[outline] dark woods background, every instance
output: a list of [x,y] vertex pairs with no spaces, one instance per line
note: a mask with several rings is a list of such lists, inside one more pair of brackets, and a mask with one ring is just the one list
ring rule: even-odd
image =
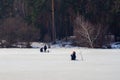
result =
[[[70,36],[75,36],[74,43],[75,41],[76,45],[92,47],[100,47],[104,44],[109,43],[115,41],[120,41],[120,0],[54,0],[54,10],[55,28],[56,38],[60,40],[64,39],[68,40],[69,35]],[[1,44],[5,45],[9,46],[8,47],[17,42],[23,42],[40,41],[50,42],[53,40],[52,37],[52,10],[52,0],[0,0],[0,38]]]

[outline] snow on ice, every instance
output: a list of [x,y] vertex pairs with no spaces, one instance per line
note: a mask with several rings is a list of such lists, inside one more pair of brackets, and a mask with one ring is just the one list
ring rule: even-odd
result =
[[[52,48],[48,50],[51,52],[47,53],[40,53],[39,48],[29,49],[0,49],[0,80],[120,80],[120,50],[118,49],[91,49],[74,47],[68,48],[59,47],[55,48]],[[71,51],[76,51],[77,55],[77,60],[75,61],[71,61],[70,58],[70,54],[73,52]],[[83,57],[83,60],[81,60],[81,53]]]

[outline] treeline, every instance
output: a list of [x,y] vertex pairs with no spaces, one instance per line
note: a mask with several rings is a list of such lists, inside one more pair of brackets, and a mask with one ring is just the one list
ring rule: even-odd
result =
[[[54,10],[55,24],[56,38],[59,39],[67,38],[68,36],[72,36],[74,35],[80,38],[78,41],[79,42],[84,46],[84,44],[88,45],[90,45],[85,43],[90,42],[85,39],[83,39],[87,41],[88,42],[84,42],[82,41],[83,37],[79,37],[78,33],[75,33],[78,25],[80,26],[82,24],[76,24],[76,22],[81,23],[82,22],[92,25],[96,30],[93,30],[92,34],[98,30],[97,29],[98,29],[102,28],[101,32],[97,38],[98,39],[94,40],[94,46],[91,47],[93,47],[97,45],[98,47],[106,43],[103,43],[106,37],[106,35],[113,35],[115,39],[115,41],[120,41],[120,0],[54,0]],[[47,42],[52,41],[52,6],[52,0],[0,0],[0,41],[5,40],[10,44],[17,42],[28,41],[28,42],[35,41],[45,41]],[[84,30],[80,29],[79,32],[83,31]],[[81,18],[77,21],[76,20],[77,18]],[[101,25],[100,28],[98,28],[98,25]],[[85,19],[83,20],[81,22],[81,19]],[[91,35],[92,37],[94,36],[92,35]],[[98,43],[99,41],[99,45]]]

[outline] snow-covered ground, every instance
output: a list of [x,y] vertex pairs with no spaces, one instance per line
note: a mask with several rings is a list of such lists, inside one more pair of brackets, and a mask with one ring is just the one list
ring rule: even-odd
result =
[[[73,48],[53,48],[49,50],[51,52],[47,53],[40,53],[38,48],[35,49],[0,49],[0,80],[120,80],[120,50],[118,49],[91,49]],[[77,60],[75,61],[71,61],[70,58],[70,54],[73,52],[71,51],[76,51],[77,53]],[[83,60],[81,60],[81,55],[83,56]]]

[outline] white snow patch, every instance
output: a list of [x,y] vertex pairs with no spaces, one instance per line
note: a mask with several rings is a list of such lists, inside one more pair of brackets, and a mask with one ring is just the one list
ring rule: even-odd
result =
[[31,45],[33,48],[39,48],[44,46],[46,44],[44,43],[32,42]]

